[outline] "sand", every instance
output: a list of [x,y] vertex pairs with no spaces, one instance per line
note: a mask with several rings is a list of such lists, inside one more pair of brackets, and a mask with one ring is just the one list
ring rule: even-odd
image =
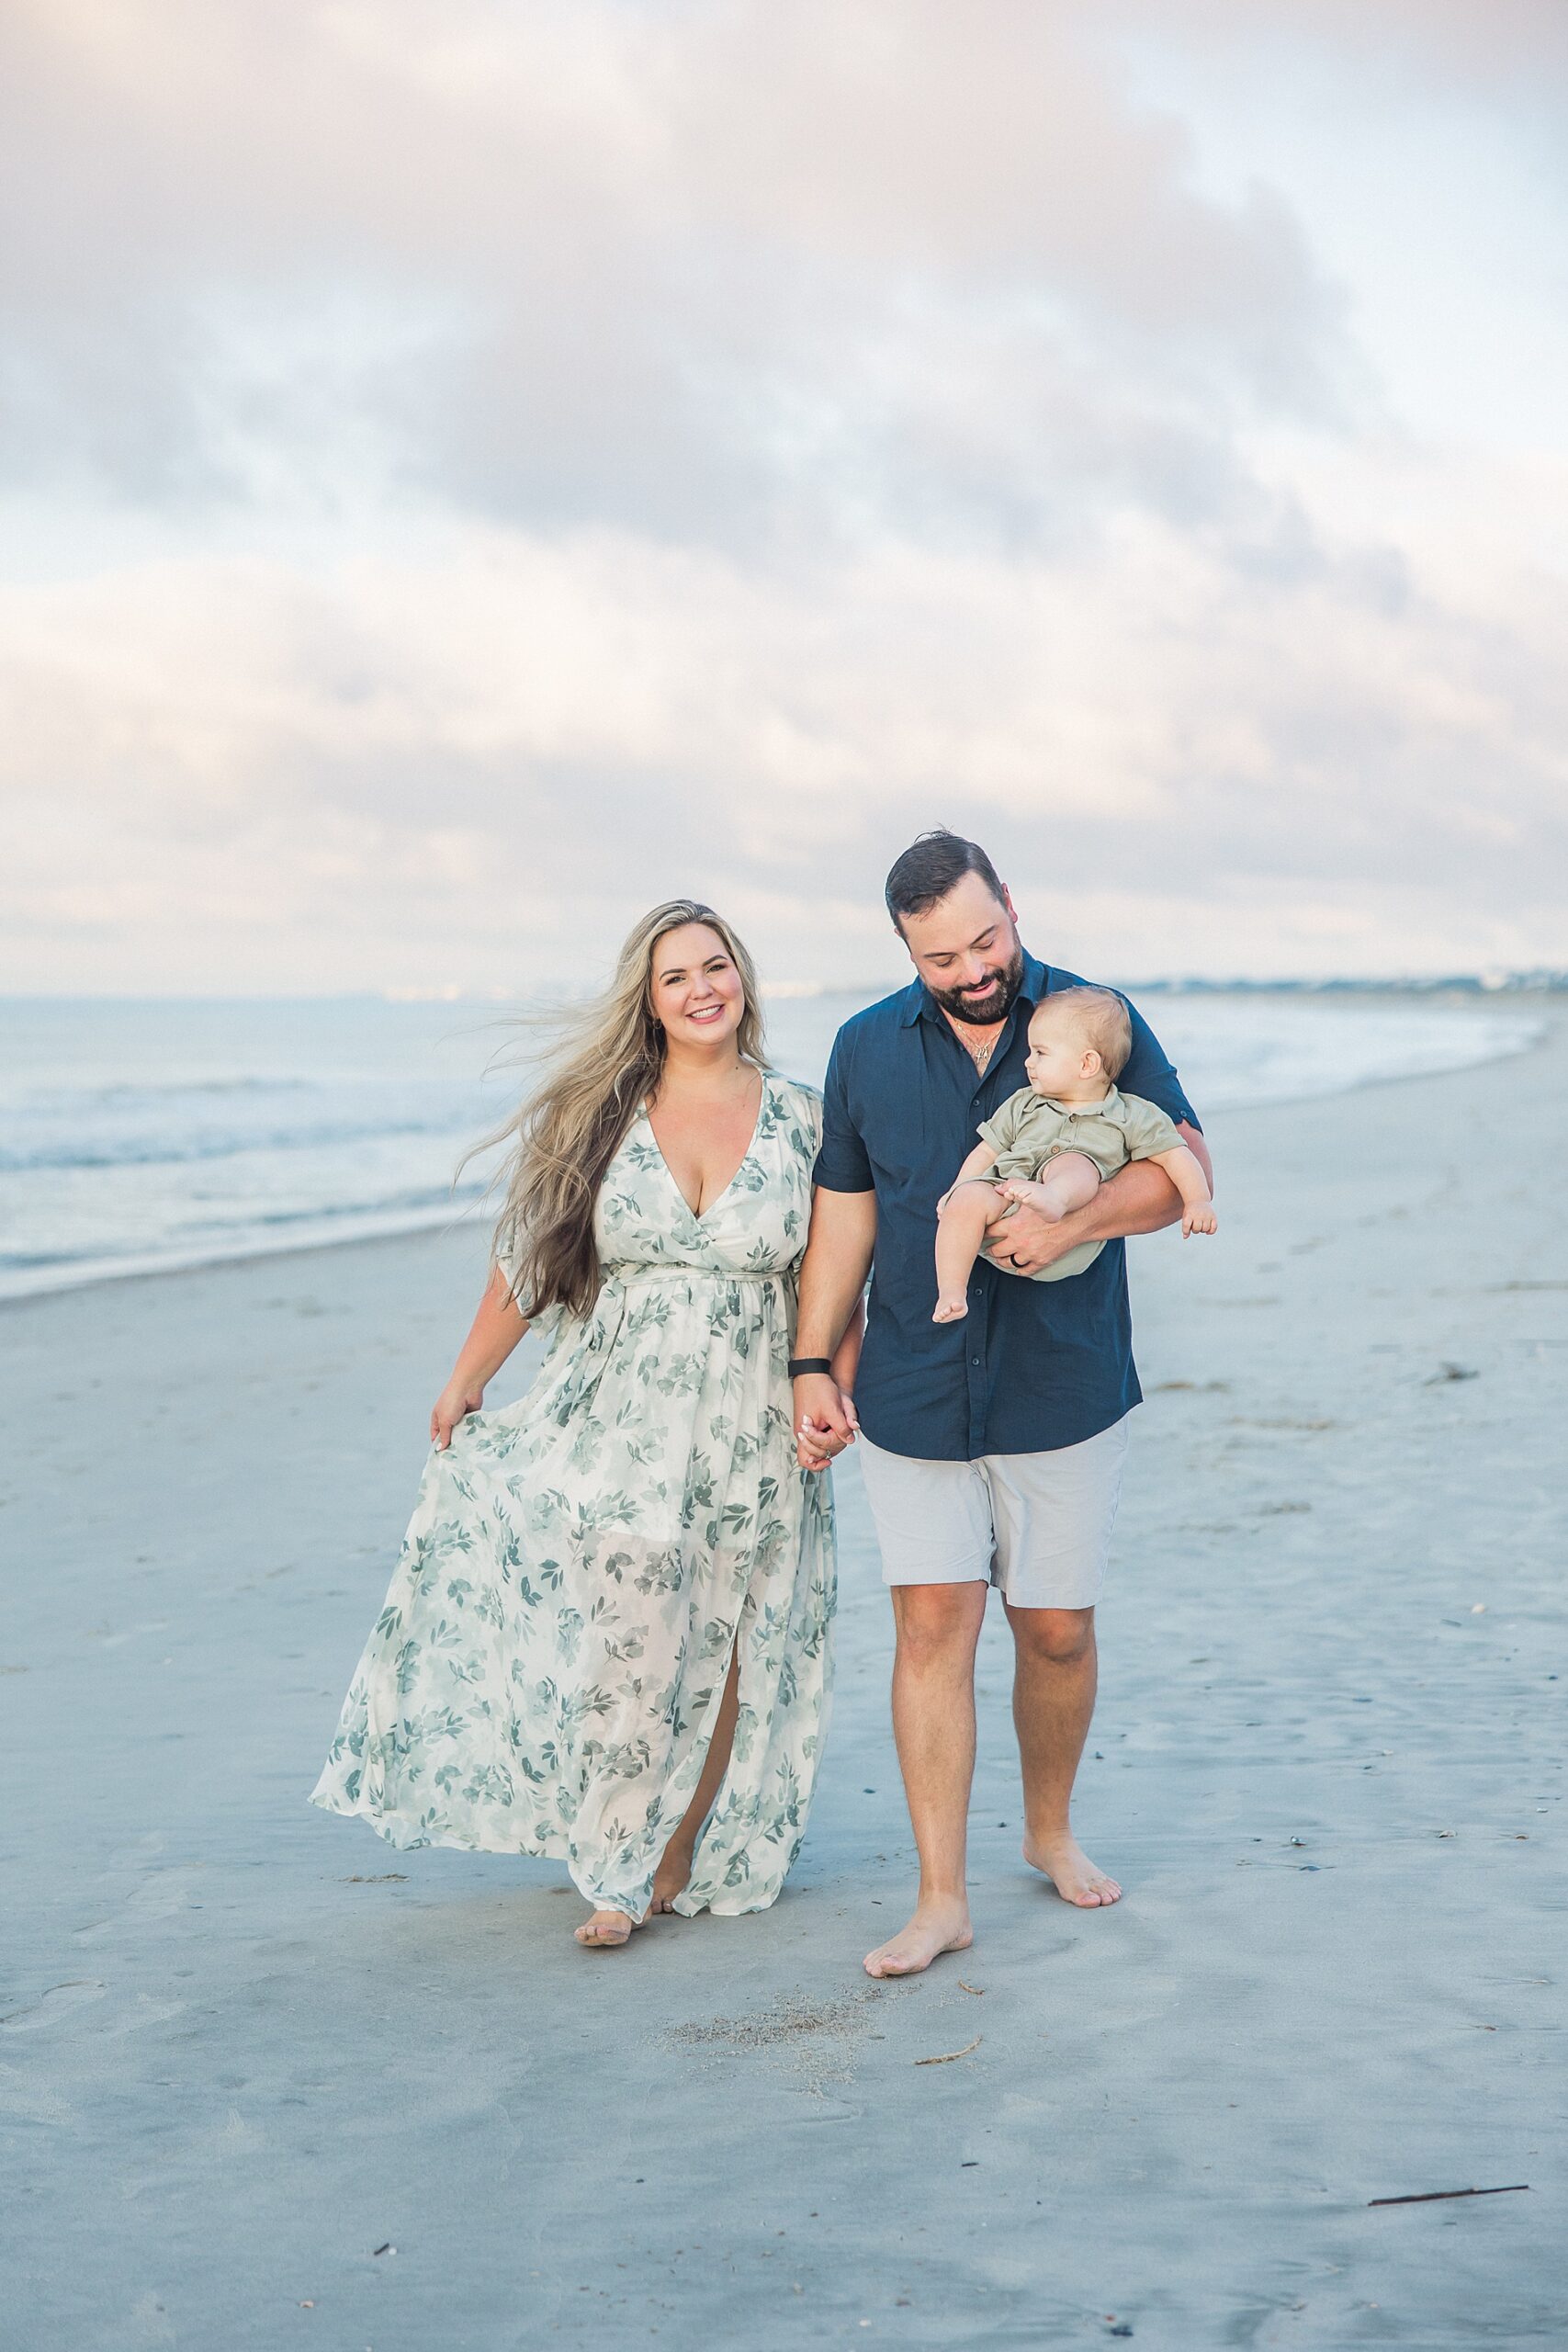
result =
[[[1134,2337],[1142,2347],[1559,2345],[1568,2333],[1562,2101],[1562,1549],[1568,1028],[1551,1005],[1538,1051],[1483,1070],[1213,1119],[1224,1234],[1134,1245],[1134,1296],[1145,1385],[1102,1636],[1103,1693],[1081,1784],[1081,1832],[1128,1890],[1111,1913],[1075,1914],[1022,1868],[1003,1629],[987,1626],[974,1847],[975,1950],[912,1984],[873,1985],[859,1961],[903,1917],[911,1855],[886,1719],[888,1622],[855,1471],[843,1472],[840,1690],[820,1798],[799,1871],[773,1913],[739,1921],[660,1922],[619,1955],[585,1957],[568,1937],[580,1908],[554,1866],[442,1853],[402,1855],[305,1804],[412,1498],[428,1413],[483,1272],[473,1235],[425,1236],[100,1287],[0,1310],[8,1450],[0,1485],[6,1939],[0,2012],[4,2303],[18,2352],[318,2347],[318,2352],[483,2352],[538,2345],[1038,2346]],[[1377,2197],[1529,2182],[1529,2193],[1386,2209]]]

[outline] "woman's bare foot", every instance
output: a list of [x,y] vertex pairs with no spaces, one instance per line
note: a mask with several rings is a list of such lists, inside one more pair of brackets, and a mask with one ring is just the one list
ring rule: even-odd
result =
[[961,1293],[954,1295],[940,1295],[932,1318],[933,1322],[941,1324],[965,1317],[968,1311],[966,1295]]
[[940,1954],[967,1949],[974,1939],[966,1903],[962,1897],[942,1901],[920,1902],[909,1922],[897,1935],[866,1956],[863,1963],[866,1973],[874,1977],[904,1976],[924,1972]]
[[644,1919],[636,1919],[624,1911],[611,1908],[594,1909],[588,1920],[574,1930],[574,1938],[584,1949],[610,1949],[625,1944],[635,1930],[645,1924]]
[[650,1914],[671,1914],[674,1909],[674,1900],[688,1885],[694,1864],[695,1848],[682,1846],[673,1839],[666,1849],[658,1867],[653,1883]]
[[1050,1879],[1060,1897],[1077,1907],[1104,1907],[1120,1900],[1122,1886],[1090,1861],[1069,1830],[1054,1837],[1026,1836],[1022,1849],[1024,1860]]

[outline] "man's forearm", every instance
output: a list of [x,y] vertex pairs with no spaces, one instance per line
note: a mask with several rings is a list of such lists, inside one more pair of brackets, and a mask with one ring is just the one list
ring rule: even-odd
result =
[[818,1194],[807,1250],[801,1268],[795,1352],[797,1357],[832,1357],[848,1327],[871,1267],[875,1234],[874,1194]]
[[[1182,1194],[1166,1170],[1150,1161],[1132,1161],[1101,1185],[1091,1203],[1061,1219],[1056,1229],[1066,1249],[1082,1242],[1129,1237],[1160,1230],[1180,1219],[1183,1208]],[[1178,1133],[1198,1161],[1212,1193],[1213,1182],[1211,1158],[1201,1132],[1182,1122]]]
[[846,1332],[870,1268],[870,1253],[861,1267],[840,1261],[835,1263],[820,1262],[814,1271],[808,1260],[803,1267],[794,1353],[800,1358],[831,1358]]
[[1024,1205],[988,1240],[987,1255],[999,1271],[1027,1275],[1054,1262],[1079,1245],[1156,1231],[1179,1221],[1183,1212],[1180,1195],[1169,1177],[1151,1161],[1131,1163],[1104,1183],[1088,1205],[1051,1223]]
[[1070,1213],[1059,1221],[1058,1231],[1065,1243],[1070,1232],[1072,1247],[1082,1241],[1103,1240],[1157,1231],[1179,1220],[1182,1212],[1181,1195],[1168,1174],[1147,1161],[1132,1162],[1105,1182],[1086,1207]]

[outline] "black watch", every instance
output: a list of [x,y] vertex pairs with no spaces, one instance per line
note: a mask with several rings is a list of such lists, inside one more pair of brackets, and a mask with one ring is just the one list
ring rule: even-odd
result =
[[814,1374],[829,1374],[831,1371],[831,1360],[825,1358],[790,1358],[787,1367],[788,1375],[792,1380],[796,1377]]

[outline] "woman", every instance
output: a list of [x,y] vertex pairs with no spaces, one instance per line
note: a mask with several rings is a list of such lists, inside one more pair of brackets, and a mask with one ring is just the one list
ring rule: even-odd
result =
[[[587,1947],[620,1946],[652,1911],[748,1912],[773,1902],[803,1837],[825,1725],[835,1568],[830,1499],[795,1463],[787,1364],[822,1113],[818,1095],[766,1069],[754,970],[739,941],[707,907],[682,899],[654,909],[630,934],[607,996],[575,1020],[541,1087],[520,1112],[491,1281],[431,1422],[434,1451],[388,1600],[355,1673],[314,1803],[367,1818],[389,1841],[562,1857],[592,1910],[576,1936]],[[481,1414],[484,1387],[536,1318],[550,1312],[556,1329],[535,1385],[516,1405]]]

